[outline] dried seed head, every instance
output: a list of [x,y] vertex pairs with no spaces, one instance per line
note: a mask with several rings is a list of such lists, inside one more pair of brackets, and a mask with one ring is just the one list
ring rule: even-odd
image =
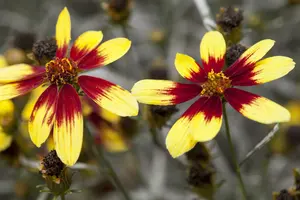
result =
[[284,189],[285,190],[281,190],[279,195],[277,195],[276,200],[294,200],[294,198],[288,191]]
[[230,66],[244,53],[247,49],[246,47],[240,44],[233,44],[233,45],[228,48],[227,48],[225,57],[227,66],[229,67]]
[[220,26],[225,33],[230,33],[233,29],[238,27],[240,26],[242,21],[243,21],[243,11],[240,9],[235,7],[231,7],[231,6],[227,8],[221,8],[219,14],[217,14],[216,23],[217,21],[218,26]]
[[204,168],[201,164],[195,163],[190,167],[187,180],[188,184],[194,187],[199,187],[205,185],[212,185],[213,183],[213,177],[214,173],[208,168]]
[[54,176],[58,178],[59,178],[62,172],[65,167],[64,163],[59,159],[55,150],[52,150],[45,156],[41,164],[42,164],[42,168],[41,172],[43,175],[50,176]]
[[112,21],[112,22],[116,23],[121,24],[127,21],[130,15],[131,11],[132,4],[132,0],[111,0],[107,3],[105,3],[104,2],[103,7],[107,12],[107,13],[110,17]]
[[47,62],[55,58],[57,47],[56,40],[53,38],[50,39],[42,40],[34,43],[32,49],[33,54],[36,60],[37,60],[40,62],[42,62],[44,59],[46,63]]

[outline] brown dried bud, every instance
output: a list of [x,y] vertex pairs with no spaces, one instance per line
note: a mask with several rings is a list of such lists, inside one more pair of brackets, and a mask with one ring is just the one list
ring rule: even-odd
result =
[[57,47],[56,40],[53,38],[50,39],[42,40],[34,43],[33,46],[32,51],[35,59],[41,63],[45,63],[55,58]]
[[284,189],[285,190],[281,190],[279,195],[276,196],[276,200],[294,200],[294,198],[288,191]]
[[244,53],[247,49],[246,47],[240,44],[233,44],[233,45],[228,48],[227,48],[225,57],[227,66],[229,67],[230,66]]
[[130,15],[131,11],[132,4],[132,0],[111,0],[107,3],[105,3],[104,2],[103,7],[107,12],[113,22],[116,23],[123,24],[121,23],[127,22],[128,19]]
[[222,8],[221,7],[220,12],[217,16],[216,21],[219,27],[220,26],[222,28],[223,32],[228,33],[230,33],[233,29],[238,27],[240,26],[242,21],[243,21],[243,11],[240,9],[235,7],[231,7],[231,6],[227,8]]
[[62,172],[65,167],[65,165],[60,159],[57,155],[56,151],[54,150],[52,150],[45,156],[41,164],[42,164],[42,168],[41,172],[43,175],[50,176],[54,176],[58,178],[59,178]]
[[213,175],[214,175],[213,171],[208,168],[204,168],[201,164],[195,163],[194,163],[189,170],[188,176],[187,180],[188,184],[194,187],[199,187],[205,185],[212,185],[213,183]]

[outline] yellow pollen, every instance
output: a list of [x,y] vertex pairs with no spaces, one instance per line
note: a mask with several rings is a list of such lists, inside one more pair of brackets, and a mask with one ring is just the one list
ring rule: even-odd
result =
[[62,58],[62,59],[57,58],[54,60],[52,60],[46,64],[46,71],[47,79],[53,84],[55,84],[59,86],[62,85],[69,83],[67,84],[72,84],[77,82],[78,68],[75,62],[74,62],[70,59],[66,58]]
[[225,76],[223,72],[215,73],[212,69],[211,72],[208,73],[207,77],[207,81],[201,85],[202,89],[201,94],[203,96],[211,96],[215,95],[219,96],[223,95],[223,94],[226,89],[231,87],[231,80],[227,77]]

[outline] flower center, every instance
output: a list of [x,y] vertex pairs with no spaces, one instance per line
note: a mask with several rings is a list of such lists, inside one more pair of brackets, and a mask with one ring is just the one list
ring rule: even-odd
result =
[[59,85],[68,84],[66,83],[72,84],[76,82],[77,82],[78,68],[75,62],[70,59],[66,58],[61,58],[63,59],[57,58],[53,60],[52,60],[46,64],[46,72],[48,80],[53,84]]
[[221,96],[224,92],[226,89],[231,87],[231,80],[227,77],[225,76],[223,72],[215,73],[212,69],[210,73],[209,71],[207,78],[207,81],[201,85],[202,88],[201,95],[206,96],[210,96],[208,97],[215,95]]

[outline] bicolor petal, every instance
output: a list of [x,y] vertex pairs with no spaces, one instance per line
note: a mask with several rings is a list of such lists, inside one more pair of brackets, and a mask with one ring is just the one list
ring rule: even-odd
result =
[[86,55],[96,48],[102,40],[103,39],[103,35],[101,31],[87,31],[79,36],[74,43],[71,49],[70,53],[70,57],[73,61],[77,62]]
[[265,124],[269,124],[281,122],[286,122],[290,120],[290,114],[288,110],[274,102],[266,98],[235,88],[228,88],[224,94],[226,99],[232,107],[246,117],[252,120]]
[[42,84],[44,80],[43,76],[38,76],[33,78],[16,82],[0,85],[0,101],[3,100],[10,99],[19,96],[23,95],[29,92]]
[[28,128],[31,140],[38,147],[39,147],[45,142],[49,135],[51,131],[55,117],[56,108],[58,95],[58,90],[56,85],[51,85],[46,89],[38,99],[34,107],[29,120],[28,124]]
[[54,138],[55,148],[59,157],[66,165],[71,166],[75,164],[79,157],[81,151],[83,138],[83,121],[81,105],[79,97],[75,89],[71,85],[67,84],[60,89],[58,100],[56,114],[56,119],[54,123],[53,136]]
[[111,112],[121,116],[136,116],[138,113],[138,104],[136,100],[131,93],[117,85],[102,79],[89,76],[81,76],[78,78],[78,82],[85,94],[101,107],[110,111]]
[[139,81],[133,86],[132,90],[132,94],[136,97],[139,102],[147,104],[156,105],[174,105],[182,103],[186,101],[190,100],[200,94],[201,90],[202,90],[200,86],[195,84],[184,84],[166,80],[157,80],[148,79]]
[[295,62],[291,58],[282,56],[274,56],[276,57],[272,57],[264,59],[258,62],[254,65],[253,69],[239,76],[235,76],[232,80],[231,84],[233,85],[240,86],[250,86],[254,85],[261,84],[275,80],[284,76],[290,72],[295,66]]
[[0,69],[0,83],[3,84],[8,83],[25,80],[38,76],[45,73],[45,68],[41,67],[36,67],[25,64],[18,64],[7,67],[1,68]]
[[263,57],[268,53],[267,52],[274,46],[275,40],[265,39],[255,44],[245,51],[238,60],[233,63],[225,72],[225,76],[233,78],[234,76],[238,76],[248,71],[251,71],[256,63],[257,62]]
[[29,98],[22,111],[22,119],[25,121],[29,121],[31,114],[36,103],[41,94],[48,88],[46,87],[41,86],[31,91]]
[[125,38],[115,38],[117,39],[112,39],[107,41],[102,44],[96,49],[92,51],[82,59],[78,65],[80,69],[88,70],[89,69],[93,69],[93,68],[102,66],[107,65],[117,60],[127,53],[130,48],[131,44],[131,41]]
[[195,60],[191,57],[190,56],[178,53],[176,55],[175,62],[175,66],[180,75],[184,78],[193,82],[204,82],[206,79],[206,74],[205,72]]
[[71,22],[70,15],[67,8],[65,7],[61,12],[59,15],[56,26],[56,38],[57,46],[56,57],[61,58],[63,58],[65,55],[67,51],[69,43],[71,39]]
[[202,62],[204,69],[207,73],[211,71],[212,70],[217,73],[220,72],[223,66],[225,61],[224,58],[226,51],[226,43],[221,33],[217,31],[211,31],[207,33],[206,33],[202,39],[200,46],[200,53]]
[[166,141],[167,148],[172,156],[173,157],[177,157],[188,151],[193,148],[198,141],[203,142],[208,141],[212,139],[216,136],[220,129],[222,122],[222,106],[221,99],[218,97],[214,96],[209,98],[207,97],[203,97],[196,101],[181,117],[173,126],[168,134]]

